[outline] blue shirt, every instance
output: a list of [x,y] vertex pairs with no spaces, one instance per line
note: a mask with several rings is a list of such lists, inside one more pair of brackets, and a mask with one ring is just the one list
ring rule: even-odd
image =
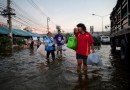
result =
[[47,45],[45,45],[45,50],[48,51],[55,50],[54,46],[53,48],[54,40],[53,38],[49,38],[47,35],[45,39],[44,38],[44,43],[47,43]]
[[61,46],[62,45],[61,41],[64,40],[63,36],[60,34],[56,34],[58,35],[55,35],[54,39],[56,40],[57,46]]

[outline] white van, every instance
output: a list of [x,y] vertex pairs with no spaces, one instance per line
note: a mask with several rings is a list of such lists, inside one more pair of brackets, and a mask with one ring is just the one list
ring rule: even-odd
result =
[[102,44],[109,44],[110,42],[110,37],[108,36],[101,36],[101,40]]

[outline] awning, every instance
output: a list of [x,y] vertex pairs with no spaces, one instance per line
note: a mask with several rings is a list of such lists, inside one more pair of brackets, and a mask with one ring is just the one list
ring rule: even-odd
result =
[[13,34],[19,36],[33,36],[28,33],[28,32],[18,29],[13,29]]
[[[11,32],[15,35],[20,36],[31,37],[29,36],[36,37],[43,37],[43,36],[35,33],[29,32],[23,30],[17,29],[13,29],[13,32]],[[8,34],[9,33],[9,29],[6,27],[4,27],[0,26],[0,34]]]
[[0,25],[0,34],[8,34],[9,32],[8,28],[4,27],[1,27]]

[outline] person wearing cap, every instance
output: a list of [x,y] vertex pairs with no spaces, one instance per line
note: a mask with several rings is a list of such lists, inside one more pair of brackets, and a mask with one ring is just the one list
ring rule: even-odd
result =
[[58,30],[58,34],[56,34],[54,38],[56,42],[57,46],[57,55],[59,55],[59,51],[61,56],[62,54],[62,48],[63,42],[64,40],[63,35],[62,35],[60,30]]

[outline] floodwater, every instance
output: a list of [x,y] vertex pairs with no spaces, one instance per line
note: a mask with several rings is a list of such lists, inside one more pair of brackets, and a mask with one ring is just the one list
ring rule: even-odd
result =
[[65,59],[64,57],[61,61],[60,59],[50,63],[51,64],[45,65],[46,58],[42,57],[36,53],[36,49],[33,51],[28,49],[24,49],[18,52],[14,52],[13,55],[9,56],[0,56],[0,90],[130,90],[130,74],[127,69],[127,67],[122,63],[124,62],[120,60],[119,51],[117,51],[115,55],[112,54],[109,45],[103,45],[100,50],[95,50],[100,53],[103,62],[103,66],[99,67],[95,66],[88,66],[88,71],[86,75],[79,75],[76,71],[76,65],[75,52],[69,49],[64,52]]

